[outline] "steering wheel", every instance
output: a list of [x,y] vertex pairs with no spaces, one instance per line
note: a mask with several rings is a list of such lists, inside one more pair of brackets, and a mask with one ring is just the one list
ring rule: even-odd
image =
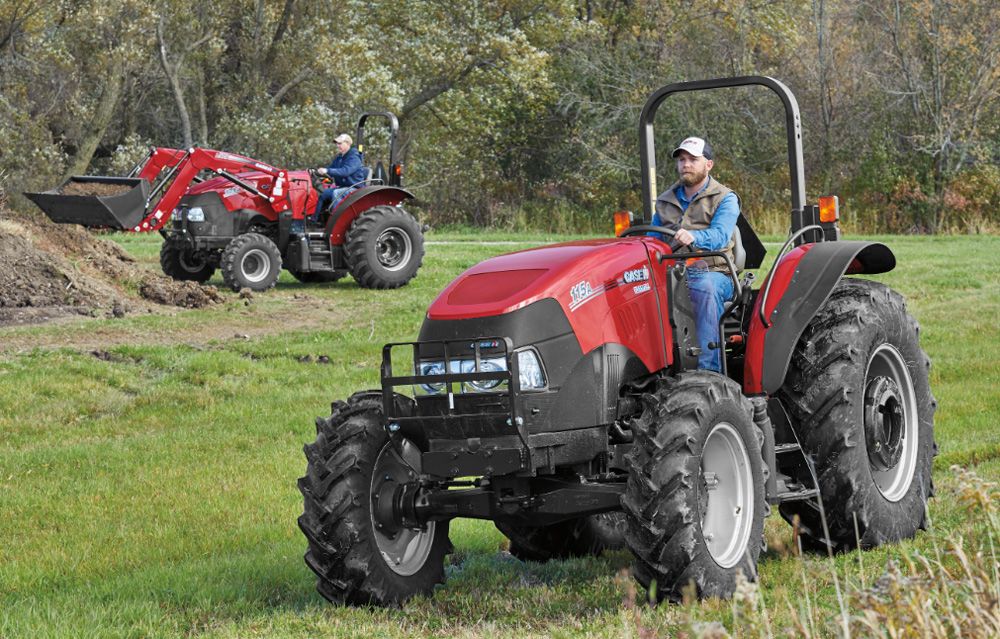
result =
[[329,187],[324,181],[327,179],[326,176],[320,175],[315,168],[309,168],[309,174],[313,188],[320,192]]
[[618,237],[625,237],[633,235],[637,235],[651,233],[660,233],[671,237],[667,242],[668,245],[675,254],[683,245],[675,239],[673,239],[676,234],[677,230],[662,226],[656,225],[639,225],[630,227],[622,232]]

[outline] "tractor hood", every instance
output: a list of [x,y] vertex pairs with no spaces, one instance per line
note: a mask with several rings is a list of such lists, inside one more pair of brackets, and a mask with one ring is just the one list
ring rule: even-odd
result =
[[[227,191],[235,192],[244,190],[225,177],[217,176],[192,185],[186,195],[199,195],[210,192],[218,192],[223,193]],[[245,171],[234,174],[236,178],[256,188],[266,195],[270,191],[274,178],[269,174],[258,171]],[[289,182],[292,187],[303,182],[307,185],[311,184],[308,171],[288,171]]]
[[664,244],[650,238],[633,237],[570,242],[525,250],[488,259],[467,270],[442,291],[429,308],[427,318],[431,320],[461,319],[491,316],[512,312],[544,298],[552,298],[559,302],[568,317],[584,305],[603,296],[606,291],[637,281],[649,279],[649,250],[654,246],[663,251]]

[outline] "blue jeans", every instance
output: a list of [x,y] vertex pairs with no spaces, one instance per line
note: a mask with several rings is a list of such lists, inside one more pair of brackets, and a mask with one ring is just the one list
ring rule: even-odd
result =
[[337,203],[356,187],[349,186],[347,187],[341,187],[324,189],[320,194],[316,209],[310,219],[313,221],[318,221],[320,212],[328,205],[332,203]]
[[720,343],[719,320],[724,308],[724,303],[731,299],[734,291],[732,280],[726,273],[711,271],[701,268],[688,268],[687,279],[695,317],[698,340],[701,351],[698,360],[698,368],[721,372],[722,345],[716,349],[709,348],[709,342]]

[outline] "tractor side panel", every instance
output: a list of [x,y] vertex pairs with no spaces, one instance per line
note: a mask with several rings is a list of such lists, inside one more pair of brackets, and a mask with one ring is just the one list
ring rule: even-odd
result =
[[374,186],[361,188],[351,193],[339,203],[331,213],[326,229],[330,236],[331,245],[338,246],[344,243],[347,232],[355,219],[367,210],[377,206],[397,206],[406,199],[413,199],[413,194],[401,188],[385,186]]
[[[761,289],[768,288],[766,299],[762,292],[757,298],[750,323],[744,367],[744,391],[748,394],[773,394],[783,383],[792,352],[802,333],[844,274],[879,273],[893,270],[896,258],[884,244],[859,241],[838,241],[802,245],[788,252],[772,270]],[[766,328],[760,318],[761,304],[770,326]]]

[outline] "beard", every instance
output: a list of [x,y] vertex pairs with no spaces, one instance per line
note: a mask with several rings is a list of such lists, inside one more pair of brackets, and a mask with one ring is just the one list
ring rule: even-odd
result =
[[706,166],[701,171],[693,170],[688,173],[681,173],[679,177],[681,184],[687,187],[695,186],[705,180],[708,174],[708,170]]

